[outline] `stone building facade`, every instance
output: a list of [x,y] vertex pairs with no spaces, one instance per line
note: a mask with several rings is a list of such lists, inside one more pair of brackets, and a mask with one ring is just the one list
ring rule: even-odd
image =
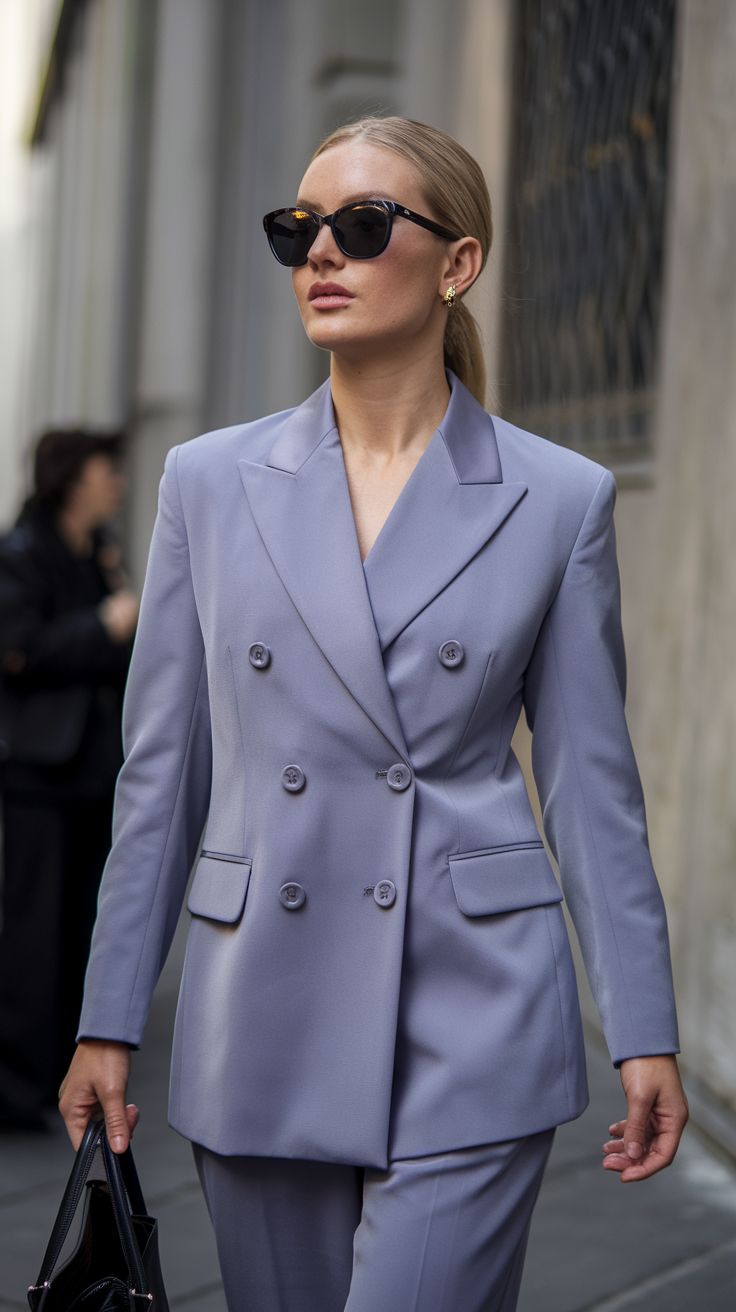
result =
[[[654,856],[668,905],[682,1023],[683,1059],[698,1121],[736,1154],[736,662],[736,254],[736,8],[730,0],[586,0],[375,0],[371,7],[349,0],[65,0],[60,8],[33,128],[35,307],[29,347],[23,442],[49,423],[126,424],[132,436],[129,553],[137,581],[143,576],[160,472],[167,449],[201,431],[299,403],[326,375],[327,359],[304,338],[288,279],[267,251],[260,216],[292,198],[309,151],[328,129],[364,111],[400,112],[448,128],[476,155],[486,172],[495,211],[495,252],[472,300],[488,352],[489,408],[537,418],[536,427],[609,463],[620,481],[617,520],[630,674],[629,720],[644,779]],[[534,307],[539,307],[534,351],[525,350]],[[569,251],[583,203],[588,227]],[[532,230],[540,234],[537,254],[523,246]],[[519,754],[529,756],[524,726],[517,733]],[[564,359],[567,382],[552,378]],[[615,32],[603,19],[618,12]]]

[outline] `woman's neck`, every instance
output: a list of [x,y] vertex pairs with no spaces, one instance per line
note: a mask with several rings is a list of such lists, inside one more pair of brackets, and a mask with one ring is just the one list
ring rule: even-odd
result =
[[333,354],[331,380],[333,404],[341,442],[361,557],[365,560],[401,492],[444,416],[451,395],[441,358],[431,354],[407,367],[406,362],[385,360],[354,365]]
[[371,454],[384,461],[404,455],[410,450],[422,453],[442,419],[451,396],[442,358],[433,352],[407,365],[405,361],[385,359],[354,364],[333,354],[331,369],[332,400],[343,449],[358,448],[367,456]]

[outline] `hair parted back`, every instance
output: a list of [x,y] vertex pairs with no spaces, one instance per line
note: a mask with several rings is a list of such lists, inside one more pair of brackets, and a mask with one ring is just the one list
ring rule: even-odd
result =
[[[475,237],[480,243],[484,268],[492,245],[492,221],[490,197],[484,175],[476,160],[446,132],[417,121],[399,116],[381,117],[376,115],[365,117],[339,128],[328,135],[314,151],[313,160],[334,146],[357,138],[393,151],[412,163],[417,174],[432,217],[441,225],[460,235]],[[485,406],[486,370],[478,327],[469,309],[458,299],[448,313],[444,341],[445,366],[451,369],[481,404]]]

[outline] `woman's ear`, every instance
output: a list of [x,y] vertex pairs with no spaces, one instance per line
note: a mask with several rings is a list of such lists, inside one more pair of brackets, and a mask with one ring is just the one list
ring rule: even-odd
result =
[[473,237],[465,237],[450,245],[447,259],[443,266],[439,295],[444,296],[449,286],[455,284],[458,297],[470,288],[481,272],[483,260],[480,242]]

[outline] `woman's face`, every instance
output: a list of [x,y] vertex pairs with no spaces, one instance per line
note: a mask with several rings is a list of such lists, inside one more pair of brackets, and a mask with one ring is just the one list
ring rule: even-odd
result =
[[[383,254],[368,260],[350,259],[339,250],[328,225],[322,227],[309,255],[307,264],[292,270],[294,288],[306,332],[314,344],[352,361],[399,351],[409,340],[441,348],[448,311],[441,298],[454,281],[458,295],[470,285],[480,270],[480,245],[473,237],[450,243],[404,218],[395,218],[389,243]],[[300,185],[297,205],[326,215],[355,200],[390,199],[434,221],[412,165],[391,150],[357,139],[333,146],[311,164]]]

